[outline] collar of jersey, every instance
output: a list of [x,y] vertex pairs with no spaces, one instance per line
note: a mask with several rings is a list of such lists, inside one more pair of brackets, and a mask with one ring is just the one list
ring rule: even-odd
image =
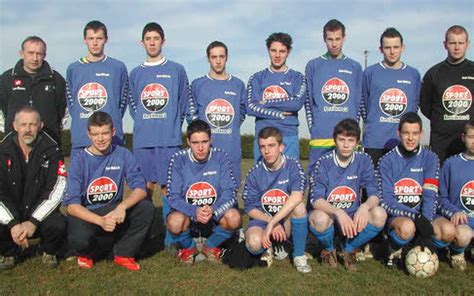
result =
[[86,64],[101,63],[106,61],[108,57],[109,56],[105,55],[103,56],[105,57],[100,60],[96,61],[91,61],[86,58],[88,57],[83,57],[78,60],[83,64]]
[[212,153],[213,149],[211,148],[209,152],[209,155],[207,159],[203,161],[198,161],[193,155],[191,148],[188,148],[188,155],[190,160],[195,163],[200,164],[201,164],[205,163],[211,159],[212,155]]
[[333,160],[335,164],[339,167],[343,168],[347,168],[348,166],[354,162],[355,156],[355,152],[353,152],[350,160],[347,165],[347,166],[344,167],[339,160],[336,153],[336,149],[335,149],[332,151],[333,155]]
[[232,75],[228,73],[226,74],[228,74],[228,78],[226,79],[220,80],[222,79],[216,79],[212,78],[209,74],[206,74],[206,77],[211,80],[216,81],[230,81],[232,79]]
[[154,62],[149,62],[145,61],[143,62],[143,66],[152,67],[152,66],[156,66],[164,64],[167,60],[165,57],[161,57],[163,58],[158,61]]
[[286,162],[286,156],[282,154],[282,162],[278,168],[274,169],[274,170],[270,168],[267,166],[266,165],[264,160],[262,159],[261,161],[263,166],[266,171],[270,172],[274,172],[279,170],[283,167],[285,166]]
[[332,58],[330,54],[329,53],[329,52],[324,53],[326,54],[321,55],[322,58],[328,60],[341,60],[346,59],[346,57],[342,52],[342,56],[339,58]]
[[279,72],[277,72],[271,69],[271,66],[270,66],[267,68],[270,73],[279,73],[284,74],[288,73],[290,69],[289,66],[286,65],[286,67],[285,71]]
[[401,70],[405,69],[407,65],[405,64],[407,63],[401,62],[402,63],[402,67],[398,68],[399,69],[391,68],[390,68],[384,65],[383,61],[381,61],[380,63],[379,61],[379,65],[383,68],[385,69],[396,70]]

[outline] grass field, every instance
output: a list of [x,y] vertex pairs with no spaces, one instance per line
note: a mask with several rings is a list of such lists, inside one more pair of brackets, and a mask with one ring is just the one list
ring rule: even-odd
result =
[[[111,295],[168,294],[201,295],[218,294],[292,294],[308,295],[312,294],[335,295],[397,295],[402,294],[425,295],[429,294],[440,295],[474,295],[474,264],[469,264],[468,272],[460,272],[452,269],[443,261],[437,275],[429,279],[417,279],[407,275],[401,270],[387,270],[379,261],[369,260],[359,263],[358,273],[347,273],[342,266],[335,270],[323,267],[315,260],[309,261],[314,271],[308,274],[299,274],[287,260],[277,262],[269,268],[256,268],[245,271],[232,270],[225,265],[216,265],[201,261],[192,267],[184,267],[168,254],[163,251],[154,256],[140,261],[143,270],[136,272],[131,272],[113,265],[112,261],[99,261],[92,271],[78,268],[75,261],[61,261],[58,269],[48,269],[43,267],[39,256],[27,260],[18,265],[12,270],[0,272],[0,295],[53,295],[78,294],[82,295],[103,294]],[[252,160],[244,160],[242,171],[246,172],[251,164]],[[155,195],[155,201],[160,200]]]

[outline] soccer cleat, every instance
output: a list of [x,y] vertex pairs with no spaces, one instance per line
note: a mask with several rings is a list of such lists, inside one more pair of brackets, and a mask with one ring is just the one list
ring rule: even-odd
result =
[[85,269],[89,269],[93,268],[94,264],[94,260],[88,257],[82,256],[78,256],[77,259],[78,266]]
[[387,267],[392,268],[396,268],[397,266],[396,264],[397,260],[401,259],[402,251],[402,249],[401,248],[395,251],[394,251],[390,248],[391,253],[390,254],[387,260],[387,264],[386,262]]
[[321,252],[321,255],[322,263],[324,266],[328,266],[332,268],[337,268],[337,259],[336,252],[335,250],[329,251],[323,249]]
[[303,256],[298,256],[294,257],[293,262],[293,263],[296,268],[298,272],[304,273],[308,273],[312,271],[312,270],[311,266],[307,263],[307,259],[305,255],[301,255]]
[[16,261],[14,256],[0,256],[0,270],[8,270],[13,268],[16,262]]
[[114,256],[114,263],[119,266],[122,266],[126,268],[131,271],[136,271],[140,270],[140,266],[135,260],[133,257],[128,257]]
[[450,263],[451,267],[457,269],[461,271],[465,271],[467,268],[467,264],[464,255],[464,253],[462,253],[455,255],[451,255],[450,259]]
[[197,248],[195,247],[191,248],[186,248],[180,249],[177,255],[178,260],[182,262],[183,264],[188,265],[192,265],[194,262],[194,257],[197,253]]
[[272,247],[270,247],[261,255],[260,260],[265,261],[266,261],[267,265],[267,267],[270,267],[272,265],[273,261],[273,251]]
[[202,253],[206,256],[207,260],[214,263],[219,263],[221,259],[221,256],[222,252],[220,248],[216,247],[214,248],[208,247],[205,245],[203,245],[202,249]]
[[58,265],[58,261],[56,256],[55,255],[47,254],[45,251],[42,256],[42,263],[47,266],[52,268],[56,268]]
[[357,267],[355,265],[356,261],[356,257],[355,252],[347,252],[343,251],[342,253],[343,257],[344,266],[348,271],[353,272],[357,271]]
[[286,249],[284,244],[279,242],[276,242],[273,247],[273,258],[280,261],[283,260],[288,257],[288,253]]

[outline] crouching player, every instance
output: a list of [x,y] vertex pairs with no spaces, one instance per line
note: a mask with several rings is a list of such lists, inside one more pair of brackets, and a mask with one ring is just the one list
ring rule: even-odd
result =
[[[333,268],[337,267],[337,260],[334,242],[334,237],[336,232],[335,221],[338,231],[343,235],[342,251],[345,268],[350,271],[356,271],[355,262],[355,251],[376,236],[384,227],[387,217],[386,213],[383,208],[379,206],[379,194],[372,160],[368,154],[354,151],[360,139],[360,129],[358,123],[352,119],[344,119],[335,126],[333,133],[336,149],[320,157],[315,166],[314,171],[310,172],[310,185],[309,202],[312,209],[309,220],[311,231],[321,243],[323,248],[321,253],[322,263]],[[361,204],[361,191],[363,187],[366,191],[368,197],[365,202]]]
[[296,159],[286,157],[282,154],[284,150],[283,137],[280,131],[273,127],[265,127],[258,133],[258,143],[260,152],[263,158],[248,172],[243,193],[245,210],[250,219],[245,235],[246,244],[249,252],[255,255],[260,255],[267,249],[271,248],[271,239],[282,242],[291,236],[293,245],[293,263],[299,272],[307,273],[311,271],[304,253],[308,231],[307,213],[304,204],[303,197],[306,181],[302,166]]
[[[62,203],[67,206],[68,215],[68,238],[71,245],[78,255],[77,261],[80,268],[91,269],[98,254],[97,237],[102,236],[113,236],[116,242],[113,248],[114,258],[114,263],[130,270],[139,270],[140,268],[134,257],[146,236],[148,229],[153,217],[153,207],[150,201],[145,199],[146,195],[146,182],[132,155],[127,149],[120,146],[112,145],[112,139],[115,133],[111,117],[107,113],[99,111],[92,114],[88,121],[88,136],[91,141],[92,145],[79,151],[70,167],[66,194]],[[123,199],[124,179],[126,180],[131,192],[128,198]]]
[[201,120],[196,120],[187,127],[187,143],[190,148],[182,150],[173,155],[168,170],[167,197],[172,211],[167,217],[167,229],[171,234],[174,241],[178,242],[181,248],[178,254],[178,259],[182,262],[189,265],[193,264],[197,249],[191,236],[190,228],[206,231],[206,229],[212,232],[203,246],[203,253],[210,262],[219,262],[221,254],[220,245],[232,236],[241,223],[241,216],[235,207],[237,203],[236,198],[237,186],[227,154],[222,150],[215,148],[211,148],[211,130],[209,125]]
[[380,159],[379,166],[380,182],[382,193],[382,205],[389,215],[388,224],[389,247],[390,253],[386,266],[395,267],[395,260],[400,259],[402,247],[408,244],[417,233],[417,244],[429,247],[445,247],[451,240],[449,232],[436,221],[433,222],[436,209],[436,201],[438,189],[439,161],[436,154],[420,145],[422,134],[422,120],[415,112],[408,112],[401,117],[397,133],[400,139],[400,144]]
[[440,179],[439,211],[442,216],[437,216],[435,222],[451,230],[454,240],[450,246],[450,253],[451,265],[455,268],[462,270],[466,270],[466,261],[464,257],[464,251],[471,241],[473,237],[474,221],[474,119],[466,124],[462,138],[465,145],[465,152],[452,157],[445,161],[441,174]]

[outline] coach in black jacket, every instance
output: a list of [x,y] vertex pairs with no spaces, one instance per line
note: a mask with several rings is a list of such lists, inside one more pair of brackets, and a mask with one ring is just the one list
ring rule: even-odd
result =
[[60,213],[58,209],[66,183],[66,172],[57,143],[46,133],[41,131],[42,123],[38,112],[34,107],[23,106],[15,114],[13,125],[15,131],[8,134],[0,144],[0,269],[8,269],[13,267],[19,253],[19,248],[29,248],[29,238],[41,237],[43,253],[43,263],[54,267],[58,265],[55,253],[64,239],[66,230],[65,219]]
[[8,70],[1,76],[0,91],[0,108],[5,118],[4,128],[6,133],[11,131],[15,113],[21,106],[26,105],[34,106],[38,109],[44,124],[44,130],[54,138],[56,142],[60,143],[60,134],[62,123],[62,119],[65,114],[66,105],[65,92],[65,80],[59,73],[51,69],[50,65],[44,60],[46,53],[46,44],[42,39],[36,36],[30,36],[23,41],[20,52],[21,58],[17,63],[14,68]]

